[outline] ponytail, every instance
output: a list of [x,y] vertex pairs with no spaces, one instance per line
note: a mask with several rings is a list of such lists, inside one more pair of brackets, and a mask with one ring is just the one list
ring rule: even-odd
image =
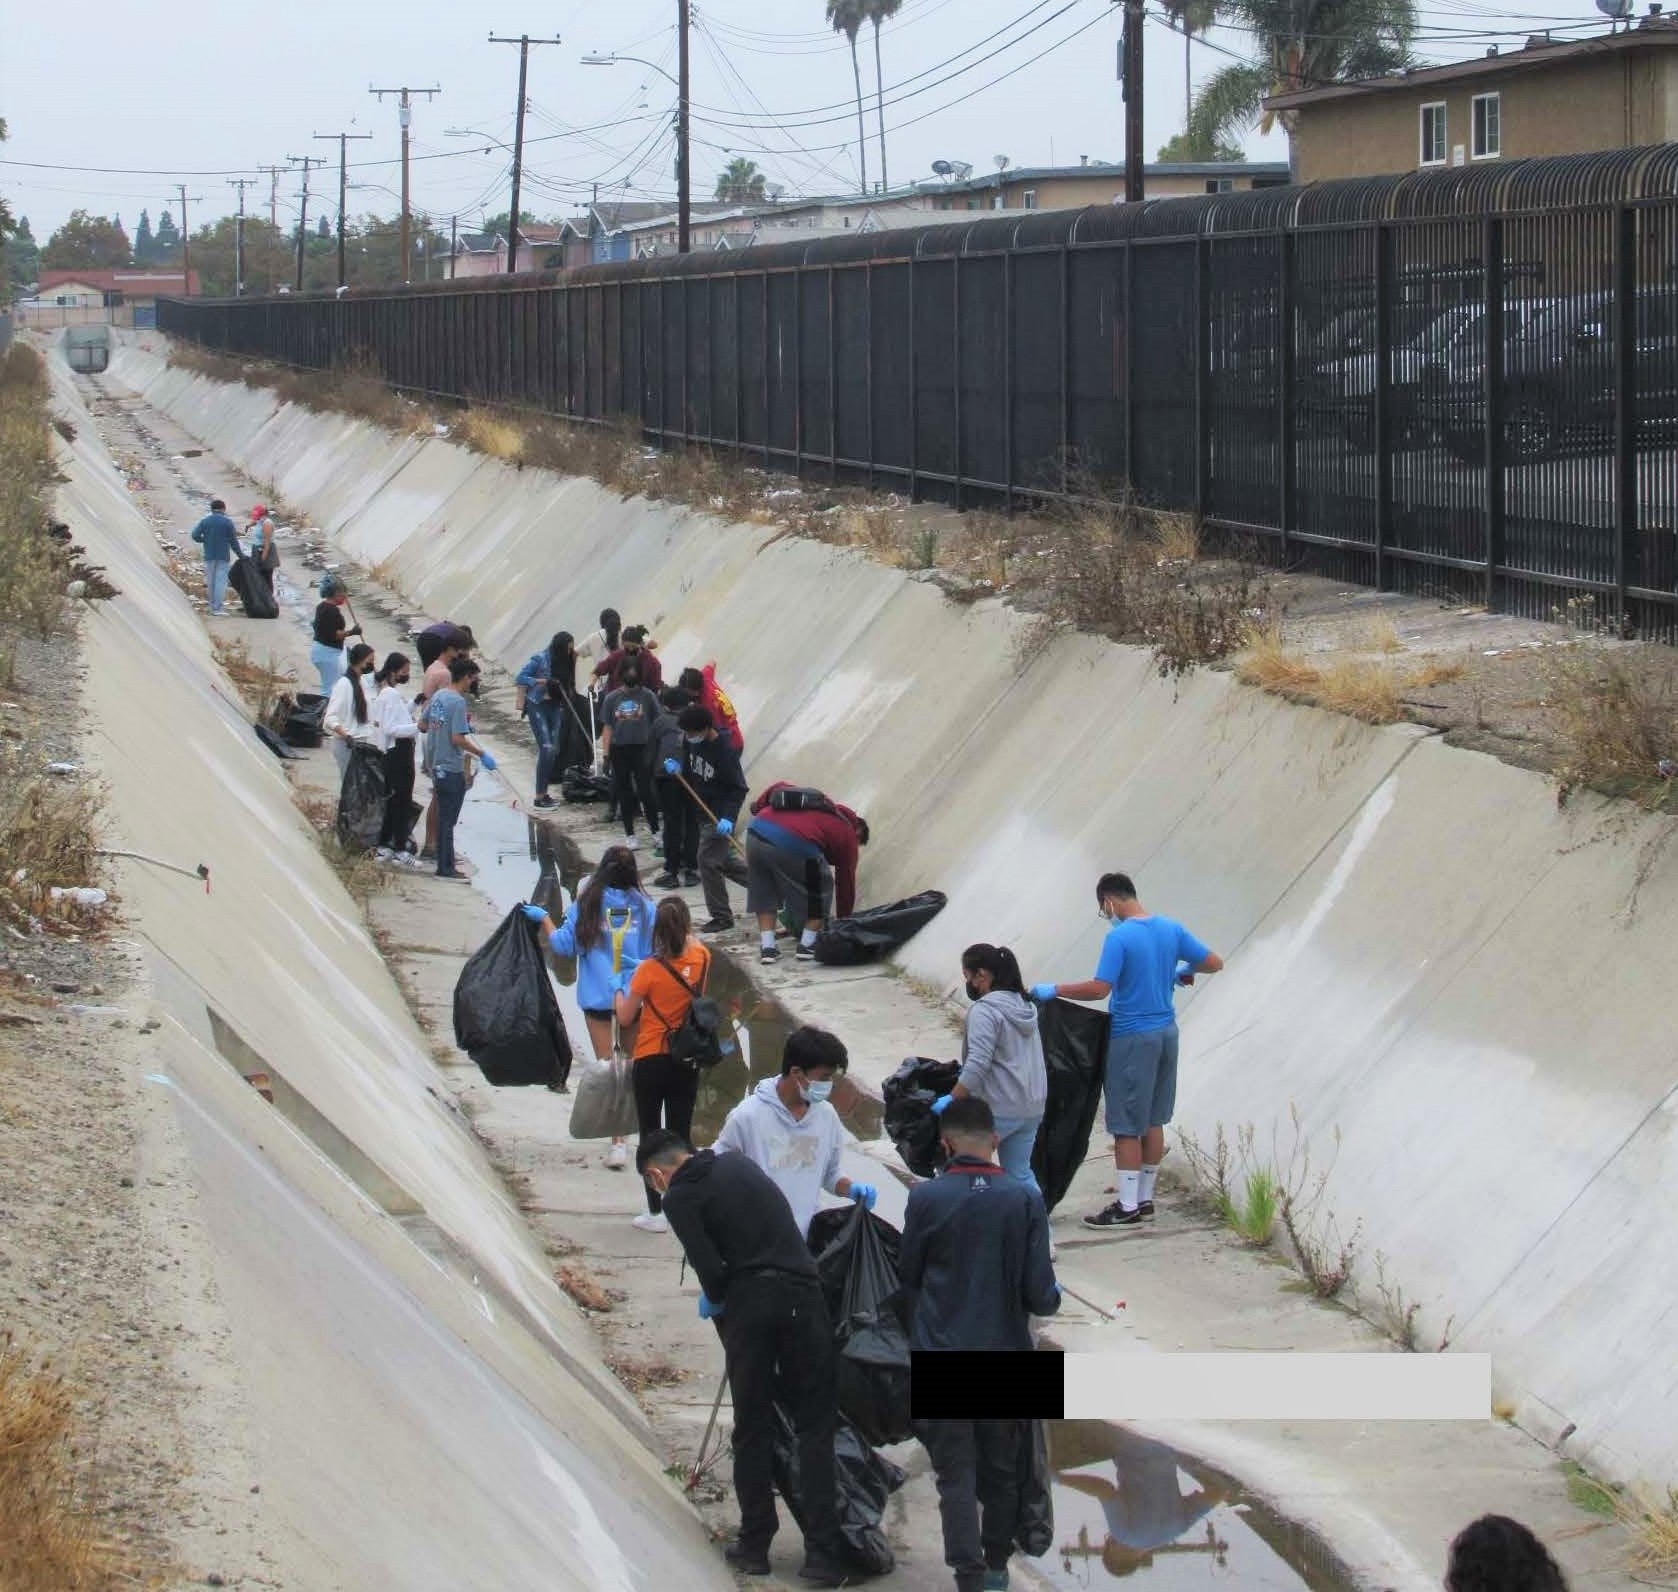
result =
[[365,643],[359,643],[348,652],[348,666],[346,673],[351,685],[355,722],[364,726],[368,720],[368,710],[365,692],[361,684],[359,671],[356,666],[365,660],[375,655],[373,647]]
[[601,612],[600,621],[609,652],[618,650],[620,644],[621,628],[621,618],[616,610],[608,608]]
[[966,972],[985,971],[991,975],[993,990],[1025,994],[1025,984],[1014,952],[1008,947],[980,943],[968,947],[962,954],[961,963]]

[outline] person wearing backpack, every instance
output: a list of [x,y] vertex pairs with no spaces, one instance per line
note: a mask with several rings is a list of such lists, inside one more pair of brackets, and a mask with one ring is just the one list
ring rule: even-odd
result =
[[814,961],[814,942],[836,904],[838,917],[849,917],[854,910],[859,847],[869,842],[867,821],[819,791],[778,781],[752,801],[747,840],[747,910],[758,917],[761,963],[777,963],[782,955],[775,943],[777,917],[783,909],[802,928],[795,957],[800,961]]
[[[690,910],[679,896],[666,896],[658,903],[652,929],[651,955],[640,963],[614,1003],[620,1026],[636,1025],[631,1074],[641,1139],[663,1126],[685,1139],[690,1137],[700,1069],[696,1062],[672,1053],[686,1045],[685,1026],[698,997],[705,995],[712,954],[693,934]],[[647,1212],[634,1218],[634,1225],[648,1232],[668,1232],[659,1194],[646,1183]]]
[[604,730],[601,747],[612,777],[614,797],[630,851],[639,848],[634,821],[639,812],[656,838],[662,826],[652,779],[653,724],[660,711],[654,691],[643,685],[639,665],[632,661],[620,673],[621,684],[607,695],[603,707]]

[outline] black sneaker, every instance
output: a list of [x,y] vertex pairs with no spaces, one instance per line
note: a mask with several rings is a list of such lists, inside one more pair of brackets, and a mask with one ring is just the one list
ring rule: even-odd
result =
[[733,918],[713,918],[700,926],[700,934],[713,935],[729,932],[734,928]]
[[1116,1201],[1092,1216],[1087,1215],[1082,1218],[1082,1223],[1085,1227],[1097,1230],[1122,1229],[1139,1227],[1144,1219],[1140,1207],[1127,1210]]
[[810,962],[816,959],[813,945],[805,945],[801,940],[795,951],[795,960],[802,962]]
[[833,1554],[819,1549],[807,1549],[805,1560],[798,1573],[801,1579],[813,1585],[828,1587],[840,1587],[855,1579],[860,1579],[846,1565]]
[[533,806],[538,809],[552,809],[557,805],[551,795],[544,793],[534,798]]
[[701,883],[700,875],[695,871],[686,869],[681,876],[681,883],[683,887],[690,888],[698,887]]
[[777,963],[782,959],[782,954],[778,947],[772,947],[760,948],[760,963],[765,965]]
[[1150,1199],[1141,1201],[1138,1207],[1139,1215],[1143,1221],[1155,1221],[1156,1213],[1154,1201]]
[[725,1561],[739,1573],[750,1576],[766,1576],[772,1573],[766,1549],[753,1546],[737,1539],[725,1547],[723,1554]]
[[669,872],[663,872],[652,881],[655,888],[666,890],[675,889],[678,885],[677,876]]

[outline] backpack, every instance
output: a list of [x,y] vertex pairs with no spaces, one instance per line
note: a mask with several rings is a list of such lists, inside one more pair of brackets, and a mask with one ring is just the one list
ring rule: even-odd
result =
[[833,803],[824,793],[813,788],[803,787],[783,786],[770,791],[767,805],[772,811],[785,812],[821,811],[830,813],[836,811]]
[[[717,1001],[704,993],[709,971],[709,961],[700,988],[695,989],[676,966],[666,958],[656,957],[656,961],[687,990],[690,996],[690,1005],[681,1026],[668,1030],[669,1053],[673,1060],[700,1070],[706,1070],[718,1064],[735,1046],[723,1038],[723,1015]],[[654,1016],[659,1016],[654,1005]]]

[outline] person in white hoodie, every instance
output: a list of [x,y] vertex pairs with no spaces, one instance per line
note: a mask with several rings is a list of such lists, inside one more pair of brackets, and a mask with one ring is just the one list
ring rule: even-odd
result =
[[980,943],[968,947],[961,959],[964,986],[972,1005],[966,1017],[961,1070],[955,1087],[932,1107],[940,1115],[950,1100],[970,1096],[982,1099],[991,1107],[999,1140],[997,1161],[1010,1176],[1042,1195],[1030,1165],[1047,1098],[1047,1073],[1040,1032],[1038,1008],[1027,995],[1016,957],[1009,948]]
[[874,1207],[878,1190],[839,1174],[845,1131],[829,1098],[837,1075],[848,1067],[848,1052],[836,1035],[807,1025],[787,1036],[779,1078],[761,1080],[751,1094],[730,1113],[713,1147],[716,1154],[737,1150],[758,1165],[785,1195],[801,1234],[807,1237],[823,1191]]

